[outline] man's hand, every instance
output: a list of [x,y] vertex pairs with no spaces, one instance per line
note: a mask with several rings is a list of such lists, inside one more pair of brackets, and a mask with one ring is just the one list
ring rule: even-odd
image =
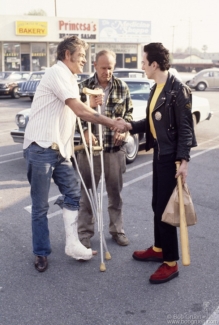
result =
[[183,185],[186,181],[186,179],[188,171],[188,162],[186,160],[182,160],[182,161],[177,173],[176,172],[175,178],[177,178],[180,174],[182,178],[182,183]]
[[127,132],[129,130],[128,125],[130,123],[124,122],[126,121],[121,118],[118,118],[113,120],[114,126],[113,125],[110,129],[116,132],[120,133]]
[[[89,134],[88,130],[85,130],[84,133],[85,140],[88,145],[89,145]],[[96,145],[98,141],[96,137],[92,134],[91,135],[92,141],[92,145]]]
[[[94,95],[90,95],[90,105],[92,108],[96,108],[99,104],[101,106],[103,104],[104,100],[104,94],[95,96]],[[94,89],[98,89],[100,88],[96,88]]]
[[[124,131],[125,132],[132,130],[132,126],[131,123],[125,122],[126,123]],[[116,118],[117,121],[122,121],[120,120],[124,121],[121,117]],[[115,131],[117,131],[113,128],[110,129]]]
[[126,136],[126,132],[124,133],[115,132],[114,135],[114,142],[115,146],[120,146],[122,145],[124,140],[125,140]]

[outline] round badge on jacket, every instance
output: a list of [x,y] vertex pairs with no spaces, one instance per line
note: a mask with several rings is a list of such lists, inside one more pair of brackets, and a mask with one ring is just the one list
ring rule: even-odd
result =
[[155,114],[155,118],[157,121],[161,120],[162,116],[163,115],[159,112],[156,112]]

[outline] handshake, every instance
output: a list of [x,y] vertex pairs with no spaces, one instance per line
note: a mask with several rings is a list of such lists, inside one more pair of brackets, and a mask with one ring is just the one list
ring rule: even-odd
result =
[[117,118],[113,120],[113,125],[110,129],[113,131],[117,132],[122,133],[132,130],[132,126],[131,123],[126,122],[125,120],[120,117]]

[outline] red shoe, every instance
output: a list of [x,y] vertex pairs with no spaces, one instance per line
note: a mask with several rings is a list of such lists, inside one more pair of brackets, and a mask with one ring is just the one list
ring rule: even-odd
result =
[[168,264],[164,263],[155,271],[155,273],[151,275],[149,281],[151,282],[149,283],[158,284],[163,283],[169,281],[178,276],[179,272],[178,271],[178,267],[177,262],[175,266],[171,267]]
[[151,247],[145,250],[139,251],[135,251],[132,256],[135,259],[139,261],[150,261],[159,262],[163,262],[163,253],[161,252],[155,252],[151,245]]

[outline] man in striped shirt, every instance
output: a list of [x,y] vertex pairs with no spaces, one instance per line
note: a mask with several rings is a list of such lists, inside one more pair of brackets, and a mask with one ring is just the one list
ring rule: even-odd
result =
[[74,147],[74,136],[76,116],[93,123],[98,123],[118,131],[125,131],[126,124],[124,120],[116,121],[99,114],[95,111],[80,101],[79,91],[75,74],[83,72],[83,67],[86,62],[85,54],[88,47],[87,43],[75,36],[71,36],[63,40],[57,47],[57,63],[47,69],[37,89],[31,108],[30,118],[26,128],[23,149],[27,164],[27,175],[31,188],[32,210],[32,232],[33,252],[35,256],[35,266],[38,271],[42,272],[46,270],[48,265],[47,257],[51,252],[47,214],[49,206],[48,203],[48,196],[52,177],[64,198],[62,205],[66,237],[65,253],[73,258],[87,260],[91,258],[93,254],[92,250],[85,247],[79,242],[77,231],[77,223],[80,195],[80,181],[77,173],[74,169],[70,160]]

